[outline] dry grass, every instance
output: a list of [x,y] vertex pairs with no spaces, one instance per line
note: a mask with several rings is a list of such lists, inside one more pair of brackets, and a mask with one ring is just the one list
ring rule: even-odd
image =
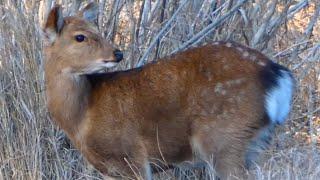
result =
[[[293,70],[296,78],[297,86],[292,113],[284,128],[279,128],[272,147],[265,153],[266,158],[253,172],[254,179],[317,179],[320,175],[320,157],[319,153],[320,135],[320,46],[319,0],[308,1],[298,0],[275,1],[259,0],[254,3],[249,0],[234,10],[239,1],[194,0],[190,1],[159,0],[152,1],[114,0],[105,1],[100,0],[103,12],[99,22],[99,26],[104,35],[118,45],[125,51],[126,61],[122,63],[121,69],[126,69],[149,62],[174,52],[215,40],[233,40],[261,50],[270,57]],[[26,1],[28,3],[0,0],[0,157],[0,179],[100,179],[101,175],[88,165],[69,142],[62,131],[58,130],[51,122],[46,109],[44,95],[42,46],[40,36],[40,25],[48,0],[41,4],[34,0]],[[172,179],[172,173],[168,172],[159,175],[161,179]],[[75,6],[67,1],[63,1],[64,6],[72,10]]]

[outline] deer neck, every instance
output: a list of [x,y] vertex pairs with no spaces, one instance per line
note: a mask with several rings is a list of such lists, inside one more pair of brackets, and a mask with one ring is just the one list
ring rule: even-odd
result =
[[84,118],[88,105],[88,98],[90,93],[91,87],[88,81],[86,76],[82,75],[77,75],[64,70],[61,71],[52,69],[52,65],[50,68],[46,68],[46,92],[48,107],[49,111],[59,126],[67,133],[69,137],[74,137],[79,129],[80,125]]

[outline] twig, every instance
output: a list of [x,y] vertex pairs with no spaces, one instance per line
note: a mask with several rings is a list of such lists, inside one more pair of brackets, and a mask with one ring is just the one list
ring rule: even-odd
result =
[[[160,20],[159,20],[160,22],[158,23],[162,24],[164,20],[164,13],[166,5],[166,0],[163,0],[162,6],[162,10],[160,16]],[[155,58],[156,60],[159,56],[160,50],[160,39],[157,40],[156,51]]]
[[157,128],[157,144],[159,151],[160,154],[162,159],[166,165],[168,164],[164,157],[160,147],[160,145],[158,133],[158,126]]
[[243,18],[245,25],[246,27],[249,23],[249,21],[245,11],[243,8],[240,8],[239,11]]
[[139,17],[138,19],[136,31],[136,35],[137,39],[136,37],[137,41],[140,33],[140,29],[142,18],[142,17],[144,10],[144,5],[146,0],[143,0],[140,10],[139,14],[138,18]]
[[253,47],[255,47],[262,39],[266,33],[268,25],[270,24],[270,21],[275,12],[277,1],[273,1],[273,2],[270,9],[267,13],[266,15],[266,19],[262,22],[265,22],[263,23],[255,34],[251,41],[250,45]]
[[72,5],[70,13],[71,12],[69,15],[75,15],[76,13],[79,9],[82,2],[82,0],[77,0],[73,2]]
[[315,25],[319,17],[320,11],[320,3],[318,0],[316,3],[316,8],[314,14],[311,19],[310,23],[308,25],[307,29],[305,31],[306,36],[309,37],[311,34],[313,30],[314,25]]
[[136,178],[139,179],[139,177],[137,173],[134,168],[134,167],[137,168],[135,166],[133,167],[130,162],[129,162],[127,158],[124,158],[124,160],[127,164],[133,173]]
[[151,7],[151,1],[148,0],[146,1],[147,0],[143,1],[143,5],[142,9],[143,8],[141,16],[139,20],[140,21],[139,24],[139,34],[137,34],[137,38],[138,38],[139,45],[145,41],[147,25],[148,19],[149,21],[150,13],[149,14]]
[[142,57],[137,64],[136,67],[140,67],[146,63],[146,59],[150,52],[154,47],[157,43],[158,39],[160,39],[163,35],[164,33],[167,29],[172,23],[173,21],[177,16],[184,6],[188,1],[189,0],[184,0],[176,11],[172,16],[170,19],[166,24],[160,31],[152,41],[149,46],[148,48]]
[[228,13],[224,15],[219,19],[209,25],[194,36],[186,42],[179,48],[175,49],[172,53],[172,54],[185,49],[191,45],[196,44],[202,40],[205,36],[213,31],[216,27],[222,23],[229,17],[235,13],[247,0],[240,0],[237,5],[232,8]]
[[286,52],[290,51],[294,48],[303,44],[308,43],[311,41],[309,40],[305,40],[307,41],[303,41],[299,43],[298,43],[286,48],[286,49],[283,50],[278,52],[278,53],[272,56],[275,58],[282,55]]
[[305,7],[308,6],[308,0],[303,0],[305,1],[302,1],[297,4],[291,8],[289,9],[288,14],[289,14],[288,17],[289,18],[293,17],[295,14]]

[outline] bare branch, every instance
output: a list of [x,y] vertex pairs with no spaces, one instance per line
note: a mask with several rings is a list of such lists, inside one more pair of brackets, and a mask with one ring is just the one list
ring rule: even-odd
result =
[[184,0],[180,5],[178,9],[176,11],[168,21],[166,24],[160,31],[152,41],[149,46],[148,48],[142,57],[139,61],[137,65],[137,67],[140,67],[146,63],[146,59],[151,50],[153,49],[156,44],[158,40],[159,39],[164,36],[163,35],[164,33],[173,22],[186,3],[188,2],[188,0]]
[[237,5],[232,8],[228,13],[224,15],[214,22],[209,25],[194,36],[186,42],[179,48],[176,49],[171,53],[175,53],[181,50],[183,50],[187,48],[191,45],[195,44],[201,41],[205,36],[213,31],[216,27],[222,23],[229,17],[235,13],[247,0],[240,0]]

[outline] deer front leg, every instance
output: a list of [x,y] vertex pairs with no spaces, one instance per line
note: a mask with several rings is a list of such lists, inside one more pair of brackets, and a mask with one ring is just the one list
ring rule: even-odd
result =
[[[106,176],[106,179],[110,178],[111,173],[112,174],[117,174],[117,178],[124,179],[135,179],[148,180],[152,180],[152,172],[150,164],[148,160],[147,150],[142,142],[143,141],[139,141],[135,143],[131,143],[128,147],[128,143],[124,148],[125,150],[122,155],[119,156],[114,159],[108,159],[107,165],[108,163],[114,167],[110,168],[107,169],[111,170],[109,175]],[[114,178],[116,177],[111,177]]]
[[109,159],[106,164],[108,164],[107,171],[104,175],[104,180],[128,179],[151,180],[152,180],[152,174],[149,162],[146,160],[141,160],[140,162],[138,158],[134,158],[122,157],[120,161],[118,160],[120,159],[114,160]]

